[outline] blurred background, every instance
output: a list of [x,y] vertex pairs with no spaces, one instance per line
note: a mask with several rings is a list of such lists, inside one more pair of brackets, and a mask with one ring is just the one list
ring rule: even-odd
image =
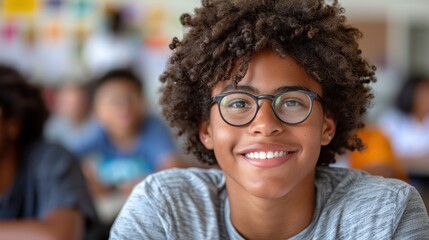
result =
[[[201,2],[197,0],[184,0],[180,1],[168,0],[159,1],[151,0],[0,0],[0,62],[9,63],[31,76],[33,80],[47,86],[57,85],[62,81],[88,81],[96,75],[113,66],[124,64],[131,64],[145,80],[147,93],[152,103],[156,105],[156,95],[158,86],[158,76],[162,71],[169,53],[168,44],[173,36],[181,36],[182,29],[178,19],[181,13],[189,12]],[[404,77],[415,72],[429,72],[429,13],[429,0],[412,0],[408,1],[394,0],[360,1],[344,0],[340,1],[345,8],[349,22],[361,29],[364,34],[361,44],[364,55],[378,67],[379,85],[385,85],[376,91],[381,92],[373,111],[375,115],[388,104]],[[122,42],[129,46],[124,47],[118,43],[118,47],[106,52],[103,47],[109,48],[108,44],[103,44],[112,32],[115,14],[122,17],[118,26]],[[109,56],[115,56],[112,61]]]
[[[75,84],[82,87],[103,75],[111,69],[124,68],[132,69],[143,82],[144,99],[148,102],[145,106],[155,115],[160,115],[158,104],[159,75],[163,72],[170,53],[168,46],[173,36],[181,37],[183,30],[178,18],[183,12],[190,12],[202,3],[199,0],[14,0],[0,0],[0,63],[14,67],[26,75],[32,83],[42,87],[45,100],[51,112],[67,110],[65,105],[73,105],[70,111],[81,111],[73,108],[87,108],[80,105],[86,103],[72,103],[75,93],[68,92],[67,97],[57,97],[61,87]],[[346,9],[347,22],[364,32],[360,44],[364,56],[377,67],[378,82],[374,85],[375,99],[367,117],[368,126],[365,132],[359,133],[367,145],[366,155],[346,155],[339,158],[337,166],[360,168],[374,174],[389,177],[395,177],[411,183],[418,189],[429,206],[429,98],[429,24],[429,0],[340,0],[341,5]],[[96,208],[101,218],[105,218],[107,224],[111,223],[125,200],[122,196],[119,201],[105,200],[96,201]],[[401,95],[411,76],[420,76],[413,89]],[[408,110],[398,111],[398,103],[410,101]],[[182,159],[193,158],[179,153]],[[180,149],[180,140],[175,139]],[[189,166],[198,166],[195,161]],[[422,105],[418,107],[413,102],[417,102]],[[60,135],[64,135],[64,131],[59,131]]]
[[[200,2],[193,0],[176,1],[170,0],[165,1],[147,0],[141,1],[127,0],[0,0],[0,62],[11,64],[31,77],[35,81],[48,87],[57,85],[64,81],[88,81],[109,68],[118,67],[125,64],[131,65],[145,80],[149,98],[155,104],[158,82],[158,75],[162,71],[169,53],[168,44],[172,37],[182,34],[179,19],[180,14],[186,11],[190,11]],[[120,36],[117,42],[109,44],[111,34]],[[116,44],[116,48],[109,48],[112,44]]]

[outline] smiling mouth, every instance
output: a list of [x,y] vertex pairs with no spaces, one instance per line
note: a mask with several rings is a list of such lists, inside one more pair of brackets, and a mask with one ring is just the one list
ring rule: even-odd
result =
[[255,159],[269,159],[283,157],[289,154],[291,152],[287,151],[271,151],[265,152],[261,151],[259,152],[254,152],[246,153],[245,156],[246,158]]

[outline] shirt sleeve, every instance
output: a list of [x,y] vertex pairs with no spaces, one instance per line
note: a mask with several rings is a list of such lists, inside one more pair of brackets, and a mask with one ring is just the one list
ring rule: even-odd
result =
[[156,186],[158,185],[151,176],[136,186],[113,224],[110,234],[110,240],[127,240],[150,239],[172,239],[166,236],[168,231],[164,230],[169,228],[169,224],[163,219],[163,211],[155,201],[152,201],[160,194],[160,190]]
[[145,134],[143,146],[146,144],[150,146],[148,153],[150,154],[149,159],[154,162],[151,163],[157,168],[164,164],[167,156],[172,154],[176,154],[176,147],[169,128],[165,124],[162,120],[152,117],[150,117],[147,124],[144,129],[144,131],[148,131]]
[[37,217],[42,218],[52,211],[61,208],[71,208],[78,209],[86,218],[87,222],[96,222],[96,217],[95,210],[83,175],[76,159],[63,148],[57,145],[41,144],[36,149],[31,152],[32,163],[33,167],[36,171],[34,178],[37,190],[37,200],[38,208]]
[[410,195],[407,202],[402,214],[400,213],[396,214],[400,217],[394,219],[398,221],[397,226],[392,239],[426,239],[429,235],[429,220],[428,215],[421,197],[415,188],[411,187]]

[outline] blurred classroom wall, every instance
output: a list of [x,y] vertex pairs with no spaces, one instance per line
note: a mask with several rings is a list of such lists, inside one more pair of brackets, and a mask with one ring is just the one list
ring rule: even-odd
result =
[[[195,7],[201,5],[200,0],[34,0],[0,0],[0,62],[7,62],[30,74],[34,80],[47,85],[54,85],[61,81],[79,80],[86,81],[92,77],[82,62],[82,50],[86,40],[93,34],[106,28],[106,15],[111,8],[120,8],[125,12],[128,34],[138,42],[138,57],[136,61],[136,68],[145,80],[146,92],[151,103],[156,107],[159,83],[158,76],[163,70],[169,54],[168,44],[173,36],[181,36],[183,30],[179,21],[180,13],[189,12]],[[375,86],[376,94],[381,96],[375,101],[380,109],[374,108],[375,115],[389,104],[404,76],[414,72],[429,72],[429,13],[429,1],[425,0],[360,0],[339,0],[345,8],[348,21],[359,28],[365,34],[360,44],[364,55],[378,67],[379,85],[386,85],[382,88]]]
[[409,75],[420,74],[429,74],[429,13],[429,1],[425,0],[412,0],[408,1],[396,0],[379,0],[375,1],[367,0],[356,1],[352,0],[341,0],[339,1],[346,10],[346,15],[350,23],[360,29],[363,34],[360,44],[364,56],[373,64],[377,67],[376,75],[377,73],[378,82],[373,86],[375,97],[373,106],[369,112],[368,121],[374,121],[392,105],[402,83]]
[[127,37],[133,40],[137,55],[133,66],[145,81],[146,91],[149,100],[154,106],[157,102],[158,76],[163,70],[167,59],[170,53],[168,46],[173,36],[180,36],[183,31],[178,18],[182,12],[190,11],[201,2],[193,0],[165,0],[161,1],[153,0],[0,0],[0,62],[12,65],[30,76],[36,82],[48,87],[58,85],[62,82],[77,81],[85,82],[95,77],[84,63],[84,48],[87,41],[95,34],[105,31],[109,23],[107,22],[109,13],[113,9],[119,9],[124,15],[126,25]]

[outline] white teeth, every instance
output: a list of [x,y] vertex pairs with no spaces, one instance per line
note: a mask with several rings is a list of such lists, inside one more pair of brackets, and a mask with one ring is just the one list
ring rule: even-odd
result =
[[288,154],[288,151],[269,151],[267,152],[255,152],[247,153],[244,155],[248,158],[255,159],[269,159],[273,158],[282,157]]

